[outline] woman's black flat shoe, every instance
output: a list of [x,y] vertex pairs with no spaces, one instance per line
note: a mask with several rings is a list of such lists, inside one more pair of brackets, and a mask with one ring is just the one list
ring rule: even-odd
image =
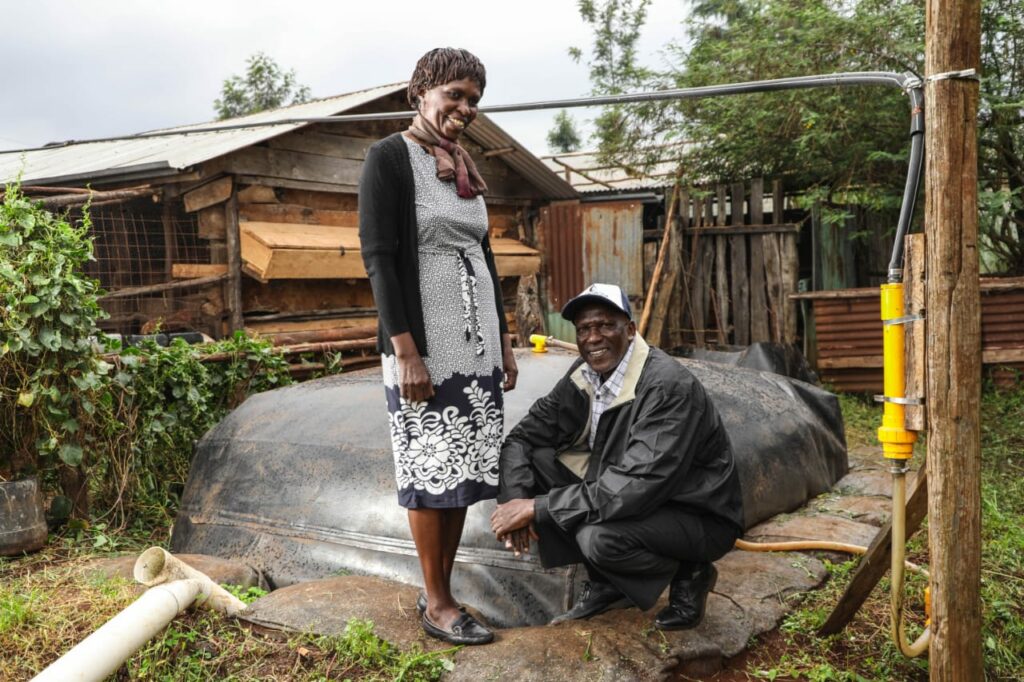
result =
[[[417,611],[421,615],[425,613],[427,606],[427,597],[424,592],[420,592],[417,599],[416,606]],[[465,606],[459,605],[458,607],[461,612],[465,613],[466,611]]]
[[462,613],[452,624],[449,630],[442,629],[430,621],[424,612],[421,619],[422,629],[431,637],[456,645],[478,645],[490,643],[494,638],[494,634],[468,613]]

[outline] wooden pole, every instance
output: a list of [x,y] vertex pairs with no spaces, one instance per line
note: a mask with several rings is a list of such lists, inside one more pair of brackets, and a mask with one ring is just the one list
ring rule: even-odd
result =
[[980,448],[979,411],[981,368],[979,266],[977,246],[977,161],[976,122],[980,84],[975,80],[939,76],[966,69],[980,70],[980,0],[926,0],[925,113],[926,170],[925,175],[925,228],[928,235],[926,246],[927,375],[929,522],[932,615],[931,620],[930,677],[931,681],[983,680],[981,637],[980,570]]
[[653,308],[655,293],[661,285],[662,272],[669,249],[669,245],[676,208],[680,195],[681,189],[678,183],[674,188],[665,215],[663,236],[655,266],[645,298],[638,329],[641,336],[645,335],[649,324]]
[[241,290],[242,284],[242,278],[238,216],[237,185],[233,185],[230,197],[225,203],[225,212],[226,242],[228,266],[228,278],[225,289],[225,303],[228,309],[229,334],[244,327]]

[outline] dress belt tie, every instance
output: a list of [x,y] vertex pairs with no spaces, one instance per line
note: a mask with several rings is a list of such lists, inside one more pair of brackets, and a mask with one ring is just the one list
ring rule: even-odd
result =
[[477,289],[477,278],[471,261],[463,249],[458,249],[458,259],[463,309],[464,332],[466,340],[470,342],[475,334],[475,353],[478,357],[485,353],[484,339],[480,327],[478,312]]

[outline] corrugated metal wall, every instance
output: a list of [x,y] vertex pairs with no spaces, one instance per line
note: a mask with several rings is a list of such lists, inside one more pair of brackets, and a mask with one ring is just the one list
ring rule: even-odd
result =
[[[809,299],[812,304],[816,342],[809,355],[823,382],[830,384],[837,390],[847,392],[882,392],[882,330],[878,288],[865,288],[803,294],[797,297]],[[1000,367],[1011,367],[1024,371],[1024,277],[1010,280],[983,280],[981,284],[981,324],[983,363],[987,371]],[[999,371],[993,375],[997,383],[1005,384],[1014,380],[1013,372]]]
[[544,275],[546,291],[548,334],[574,343],[575,333],[570,324],[562,319],[559,313],[564,304],[583,289],[584,285],[581,208],[579,201],[554,202],[541,210],[541,224],[538,231],[542,254],[542,271]]
[[583,286],[598,282],[618,284],[634,302],[643,298],[643,204],[637,201],[617,201],[586,205],[582,207]]

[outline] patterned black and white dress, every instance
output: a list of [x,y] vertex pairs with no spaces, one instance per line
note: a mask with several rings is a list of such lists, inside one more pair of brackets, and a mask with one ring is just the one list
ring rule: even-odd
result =
[[398,365],[394,355],[383,355],[382,362],[400,505],[409,508],[454,508],[497,497],[498,460],[503,434],[502,356],[498,314],[492,280],[480,245],[488,227],[484,198],[460,199],[453,183],[437,179],[435,158],[405,137],[413,172],[418,233],[419,278],[428,355],[423,358],[436,393],[429,401],[411,402],[400,397]]

